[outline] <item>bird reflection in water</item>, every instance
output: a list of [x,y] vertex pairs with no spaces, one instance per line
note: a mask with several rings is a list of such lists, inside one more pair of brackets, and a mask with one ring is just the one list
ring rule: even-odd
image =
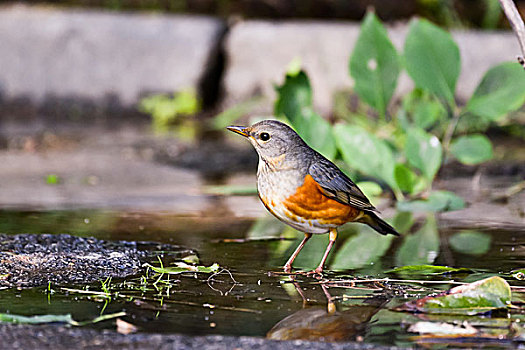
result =
[[366,334],[370,320],[388,301],[384,299],[373,299],[367,300],[367,304],[350,306],[344,311],[337,311],[335,304],[332,297],[328,291],[328,287],[324,284],[320,284],[328,301],[327,307],[315,306],[308,306],[308,301],[298,283],[294,282],[294,286],[303,299],[303,308],[285,318],[276,324],[266,335],[268,339],[279,340],[301,340],[334,342],[355,340],[361,338]]

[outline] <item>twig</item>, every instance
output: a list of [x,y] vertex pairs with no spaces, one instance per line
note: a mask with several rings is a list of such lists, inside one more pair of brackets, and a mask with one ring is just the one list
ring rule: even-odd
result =
[[521,65],[525,68],[525,25],[513,1],[511,0],[499,0],[501,6],[512,27],[512,28],[516,35],[521,48],[522,56],[518,56],[518,60]]

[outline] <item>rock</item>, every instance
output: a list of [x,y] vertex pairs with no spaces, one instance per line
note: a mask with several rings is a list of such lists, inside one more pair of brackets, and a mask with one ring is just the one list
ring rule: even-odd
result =
[[100,100],[109,96],[117,98],[122,105],[127,107],[136,103],[141,94],[149,92],[172,92],[186,88],[193,88],[198,90],[209,63],[215,60],[216,45],[224,30],[224,22],[214,18],[193,16],[171,16],[156,14],[113,13],[96,11],[74,10],[21,6],[9,6],[0,8],[0,97],[7,99],[25,97],[34,102],[40,102],[45,98],[77,98],[85,100]]
[[195,253],[190,250],[178,246],[154,243],[117,241],[109,242],[90,237],[77,237],[65,234],[54,235],[50,234],[28,234],[12,235],[0,234],[0,289],[12,287],[31,287],[45,285],[49,282],[61,284],[77,283],[82,284],[88,283],[111,277],[123,277],[139,273],[143,270],[143,263],[153,261],[156,257],[159,250],[168,250],[171,257],[181,257]]
[[[225,108],[259,93],[269,99],[262,111],[266,113],[271,112],[271,102],[275,96],[273,84],[282,82],[288,63],[296,57],[300,58],[310,78],[314,92],[314,104],[318,111],[326,115],[332,110],[332,100],[334,93],[340,90],[351,88],[352,81],[348,73],[348,60],[359,34],[359,23],[329,22],[289,22],[245,21],[234,26],[226,39],[225,49],[228,63],[224,81],[226,99],[224,104]],[[456,95],[460,100],[465,101],[471,94],[488,68],[501,62],[514,60],[519,48],[514,35],[510,32],[453,31],[452,33],[460,48],[462,61],[462,68]],[[402,50],[409,25],[404,24],[388,27],[389,35],[398,50]],[[400,79],[396,94],[399,96],[413,88],[411,81],[404,72]]]

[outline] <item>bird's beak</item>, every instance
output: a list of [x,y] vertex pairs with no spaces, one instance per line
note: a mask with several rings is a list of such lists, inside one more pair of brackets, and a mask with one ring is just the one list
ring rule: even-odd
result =
[[227,129],[234,132],[246,137],[250,136],[249,135],[249,127],[239,126],[228,126]]

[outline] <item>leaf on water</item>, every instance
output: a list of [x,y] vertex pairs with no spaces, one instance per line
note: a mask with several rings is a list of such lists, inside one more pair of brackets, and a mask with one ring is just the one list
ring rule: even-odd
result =
[[462,136],[453,141],[450,148],[451,153],[462,163],[468,165],[475,165],[492,159],[493,155],[493,149],[491,141],[484,135],[478,134],[468,135]]
[[486,313],[493,310],[508,308],[511,304],[511,290],[509,284],[503,279],[497,276],[493,276],[476,282],[455,287],[446,292],[442,293],[437,296],[431,296],[408,302],[396,309],[399,311],[404,311],[428,313],[451,314],[472,315]]
[[34,324],[57,323],[63,323],[72,324],[73,320],[71,314],[61,315],[44,315],[26,316],[10,314],[0,313],[0,322],[6,323],[25,324]]
[[183,262],[178,262],[174,264],[177,266],[165,267],[156,267],[146,263],[146,265],[154,271],[160,274],[177,274],[191,272],[213,273],[218,271],[219,267],[217,263],[209,266],[193,265],[187,264]]
[[9,314],[4,314],[0,313],[0,322],[20,324],[36,324],[59,323],[65,323],[74,326],[82,326],[96,323],[119,317],[125,316],[127,314],[124,312],[118,312],[112,314],[102,315],[95,318],[91,320],[78,322],[74,320],[70,314],[62,315],[54,315],[50,314],[46,315],[26,316]]
[[424,131],[424,130],[417,128],[413,128],[409,130],[405,147],[405,154],[408,161],[411,165],[420,170],[429,183],[431,183],[440,167],[442,160],[442,147],[439,139],[435,136]]
[[415,233],[410,235],[406,235],[401,246],[396,253],[396,263],[398,266],[428,264],[433,262],[439,254],[439,237],[437,229],[436,219],[433,215],[429,215],[424,225]]
[[474,272],[470,269],[466,268],[457,268],[445,266],[427,265],[409,265],[398,267],[387,271],[384,273],[399,273],[408,275],[412,274],[419,275],[439,275],[448,274],[465,273],[469,273]]
[[125,312],[117,312],[117,313],[101,315],[91,320],[79,322],[75,321],[71,324],[77,326],[81,326],[97,323],[119,317],[127,316]]
[[384,116],[390,100],[395,89],[398,76],[401,68],[400,67],[399,57],[392,43],[389,39],[386,30],[376,15],[372,12],[368,12],[362,24],[360,33],[349,62],[350,74],[355,81],[355,90],[362,99],[378,111],[380,115]]
[[474,231],[463,231],[453,235],[449,239],[449,244],[452,249],[456,251],[464,254],[475,255],[482,255],[488,252],[490,248],[491,242],[491,236],[485,233]]
[[194,254],[192,254],[182,258],[183,262],[184,262],[188,264],[198,264],[199,262],[200,261],[198,256]]
[[397,209],[402,211],[417,212],[434,212],[451,211],[463,209],[465,206],[464,200],[453,193],[448,191],[433,191],[426,200],[401,201],[396,204]]
[[459,49],[457,45],[450,34],[427,20],[417,19],[410,24],[409,32],[405,42],[404,53],[407,71],[418,87],[422,88],[446,100],[450,106],[454,106],[454,96],[456,83],[460,72],[460,56]]
[[334,127],[335,136],[338,147],[342,154],[343,158],[350,166],[367,175],[373,176],[384,181],[393,189],[397,189],[397,184],[394,178],[394,157],[392,151],[386,143],[386,142],[373,135],[363,128],[354,125],[340,124]]
[[438,336],[470,336],[474,335],[478,333],[477,329],[473,327],[468,323],[464,322],[461,326],[443,322],[436,322],[420,321],[412,325],[408,328],[408,332],[423,334],[432,334]]
[[525,75],[521,66],[516,63],[507,62],[494,67],[488,70],[468,102],[466,109],[472,113],[491,121],[496,121],[510,112],[519,109],[525,102]]
[[330,268],[335,270],[356,269],[376,262],[379,258],[383,256],[389,248],[394,237],[393,235],[384,236],[379,235],[367,226],[361,226],[358,235],[349,238],[340,249],[338,249]]
[[135,333],[138,329],[136,326],[119,318],[117,318],[116,323],[116,329],[118,333],[126,335],[128,334]]

